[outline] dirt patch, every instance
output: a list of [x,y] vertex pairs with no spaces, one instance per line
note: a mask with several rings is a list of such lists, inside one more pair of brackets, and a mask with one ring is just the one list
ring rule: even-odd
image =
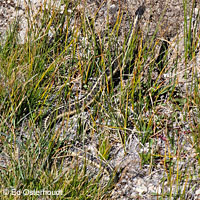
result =
[[[81,10],[81,12],[86,12],[91,18],[95,18],[95,27],[97,31],[101,31],[104,29],[107,22],[109,19],[109,23],[112,27],[116,23],[117,17],[122,11],[126,15],[122,22],[121,28],[127,31],[130,25],[130,20],[134,17],[136,12],[139,7],[143,5],[145,7],[145,11],[140,21],[140,28],[144,31],[145,35],[152,36],[156,30],[159,37],[163,37],[169,39],[177,35],[181,28],[181,26],[184,20],[184,9],[188,16],[193,8],[193,15],[197,14],[197,9],[199,5],[199,0],[189,1],[187,8],[184,8],[182,0],[162,0],[158,1],[154,0],[119,0],[121,1],[115,0],[100,1],[94,0],[88,0],[83,2],[76,8]],[[37,0],[31,1],[31,5],[25,3],[25,1],[11,0],[4,0],[0,2],[0,33],[6,30],[11,22],[17,17],[22,17],[23,24],[24,23],[28,8],[30,9],[32,14],[36,13],[44,4],[44,0]],[[27,28],[21,25],[21,29]],[[61,4],[57,3],[57,8]],[[22,37],[24,36],[22,33]]]

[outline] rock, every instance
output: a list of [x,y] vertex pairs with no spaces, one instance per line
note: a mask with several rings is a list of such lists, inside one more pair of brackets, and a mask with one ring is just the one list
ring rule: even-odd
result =
[[[142,18],[141,17],[141,22],[140,24],[141,28],[145,33],[146,35],[151,36],[155,33],[156,29],[158,27],[158,31],[157,36],[166,38],[170,38],[175,36],[179,31],[181,26],[184,21],[184,10],[183,1],[181,0],[158,0],[160,1],[154,0],[145,0],[145,2],[136,0],[127,0],[128,10],[134,15],[137,9],[140,5],[144,4],[145,8],[145,11]],[[187,15],[189,15],[192,9],[192,2],[194,1],[187,1]],[[197,7],[197,1],[195,1],[193,6]],[[159,24],[160,21],[160,26]]]
[[200,195],[200,189],[198,189],[195,193],[195,195]]

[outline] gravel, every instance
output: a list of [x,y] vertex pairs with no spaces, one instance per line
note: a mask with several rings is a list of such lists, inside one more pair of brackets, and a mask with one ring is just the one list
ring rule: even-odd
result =
[[[175,138],[175,142],[184,153],[181,160],[176,159],[181,157],[174,150],[171,144],[166,140],[162,134],[153,140],[153,145],[147,144],[145,146],[141,145],[138,138],[136,130],[133,129],[129,136],[126,146],[126,153],[121,143],[117,143],[112,147],[110,164],[115,169],[121,172],[114,188],[111,192],[111,199],[152,199],[157,199],[163,195],[163,199],[169,199],[170,195],[179,193],[176,191],[185,189],[185,199],[200,199],[200,181],[198,176],[200,168],[195,158],[196,154],[194,147],[188,141],[193,139],[187,133],[187,123],[181,128],[178,123],[173,124],[173,128],[179,130],[180,135]],[[157,33],[157,37],[162,37],[162,40],[167,39],[170,44],[169,50],[170,52],[169,63],[174,64],[177,55],[182,58],[184,57],[183,24],[183,7],[181,6],[182,0],[161,1],[150,0],[146,0],[146,8],[145,13],[141,20],[141,29],[147,37],[152,36],[155,31],[158,19],[168,2],[167,12],[163,17],[163,23]],[[26,38],[27,25],[26,18],[28,4],[25,4],[23,0],[19,1],[15,0],[0,0],[0,32],[3,36],[5,31],[16,18],[21,18],[20,31],[20,42],[23,43]],[[96,32],[103,32],[105,27],[105,22],[108,11],[110,16],[109,22],[112,27],[115,23],[117,13],[121,8],[124,12],[124,19],[131,19],[138,7],[142,5],[142,1],[126,0],[128,1],[118,1],[112,0],[102,4],[101,8],[98,13],[95,23],[95,28]],[[178,82],[182,91],[186,91],[193,81],[191,76],[186,80],[184,76],[185,71],[191,74],[191,70],[196,69],[198,79],[200,76],[200,67],[199,47],[198,45],[195,59],[188,63],[186,67],[183,59],[178,64],[178,71],[167,72],[164,77],[166,81],[178,74]],[[157,151],[158,157],[154,164],[148,163],[141,165],[141,154]],[[101,5],[99,1],[87,0],[86,11],[92,18],[97,7]],[[172,109],[168,103],[165,107],[161,107],[159,112],[157,112],[158,117],[163,115],[170,120]],[[42,6],[43,0],[32,0],[32,15]],[[123,38],[125,32],[129,29],[130,25],[128,21],[124,20],[122,23],[121,38]],[[76,125],[71,132],[63,127],[62,132],[64,137],[67,135],[73,136],[76,131]],[[177,188],[176,175],[180,177],[183,172],[183,177],[188,177],[188,181],[184,178],[179,184],[182,188]],[[98,144],[98,136],[96,136],[93,147],[88,145],[88,148],[95,148]],[[175,156],[167,160],[163,159],[169,154]],[[177,110],[177,116],[182,120],[181,112]],[[170,183],[168,179],[170,173],[174,174]],[[196,115],[194,109],[193,112],[189,113],[190,117]],[[173,170],[169,165],[169,160],[173,163]],[[5,164],[2,159],[6,156],[1,156],[0,162]],[[80,5],[77,9],[82,9],[84,5]],[[77,121],[76,116],[70,120]],[[197,16],[198,10],[196,7],[195,13]],[[176,52],[178,44],[180,51]],[[147,27],[151,28],[147,32]],[[109,5],[109,11],[106,9]],[[178,35],[180,39],[177,44],[178,39]],[[195,15],[193,19],[195,23]],[[163,29],[167,26],[167,30]]]

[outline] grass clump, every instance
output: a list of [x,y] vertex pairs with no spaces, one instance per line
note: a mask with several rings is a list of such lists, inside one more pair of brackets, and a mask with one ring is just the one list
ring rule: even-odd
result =
[[[110,164],[114,156],[112,152],[116,144],[120,144],[123,148],[126,155],[130,149],[128,142],[133,133],[139,142],[141,166],[149,165],[150,173],[159,166],[164,170],[163,177],[160,181],[161,189],[159,194],[153,194],[163,198],[185,198],[191,187],[190,183],[200,174],[192,174],[188,163],[184,170],[179,169],[179,163],[185,159],[184,154],[188,155],[183,145],[192,146],[196,156],[192,158],[196,166],[196,161],[200,162],[199,129],[199,105],[199,87],[197,72],[193,71],[189,86],[182,92],[180,88],[178,74],[180,61],[177,55],[176,62],[170,63],[170,41],[164,41],[156,39],[155,35],[148,41],[140,30],[134,33],[127,46],[128,32],[121,42],[120,29],[122,19],[129,17],[119,12],[115,24],[111,27],[108,22],[103,33],[95,31],[95,19],[90,19],[84,10],[80,10],[80,1],[63,1],[63,7],[52,6],[50,10],[47,3],[32,17],[30,8],[26,11],[28,29],[26,37],[23,43],[19,43],[19,20],[15,22],[10,28],[0,45],[0,151],[4,164],[0,166],[2,189],[0,195],[2,199],[13,198],[13,192],[18,191],[21,199],[27,199],[27,195],[19,193],[26,190],[33,191],[60,191],[59,195],[45,194],[48,197],[54,199],[108,199],[113,188],[118,179],[117,174]],[[189,31],[185,20],[184,44],[185,50],[184,58],[192,59],[196,57],[195,50],[198,43],[197,27],[193,33],[190,19]],[[47,127],[43,127],[47,116],[51,124]],[[96,158],[89,159],[88,154],[93,155],[96,151]],[[162,78],[169,73],[173,75],[169,78]],[[191,42],[192,33],[195,42]],[[38,194],[32,197],[38,200]],[[40,192],[39,197],[45,195]],[[159,49],[159,55],[155,52]],[[195,66],[189,67],[195,70]],[[4,195],[7,190],[8,196]],[[90,162],[97,159],[95,163]]]

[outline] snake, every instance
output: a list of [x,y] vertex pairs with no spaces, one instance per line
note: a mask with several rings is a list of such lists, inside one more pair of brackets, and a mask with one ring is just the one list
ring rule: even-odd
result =
[[[113,71],[107,78],[107,81],[110,82],[112,78],[117,72],[121,70],[122,71],[124,70],[126,66],[126,62],[128,54],[131,44],[133,40],[133,36],[137,33],[139,21],[145,10],[144,4],[136,10],[135,15],[133,18],[132,23],[126,44],[126,51],[124,52],[124,56],[122,62],[122,66],[118,65]],[[99,77],[96,82],[91,88],[89,92],[81,99],[77,102],[74,102],[69,105],[69,108],[75,108],[77,104],[83,104],[86,100],[88,97],[88,102],[84,105],[83,110],[87,109],[89,106],[95,102],[96,98],[106,86],[99,87],[101,84],[102,77],[106,74],[106,70],[104,70]],[[46,132],[50,126],[50,124],[59,120],[66,116],[71,116],[76,114],[78,110],[74,109],[67,111],[63,111],[63,108],[67,105],[63,105],[50,112],[50,114],[46,117],[44,121],[44,127]],[[89,153],[85,152],[78,153],[72,151],[68,151],[71,153],[67,156],[76,157],[78,157],[82,159],[86,159],[87,162],[91,165],[95,166],[100,169],[101,169],[103,164],[106,173],[109,174],[114,174],[110,172],[114,172],[114,168],[107,163],[108,162],[98,161],[97,163],[98,158],[95,156],[97,158],[90,159],[90,157],[92,157],[87,155]],[[83,153],[84,153],[88,156],[83,155]],[[60,115],[58,112],[61,111]],[[115,62],[113,61],[112,65]],[[118,57],[121,56],[120,54]],[[54,114],[57,113],[57,115]]]
[[[81,105],[86,99],[90,99],[87,97],[92,97],[84,106],[83,110],[84,110],[90,106],[94,102],[96,98],[99,94],[101,90],[102,89],[99,89],[98,85],[100,85],[102,78],[105,75],[106,71],[107,70],[104,70],[90,90],[90,92],[88,93],[82,98],[77,102],[74,102],[69,105],[69,108],[74,108],[74,109],[67,111],[62,112],[55,117],[54,116],[55,113],[57,113],[62,110],[66,105],[61,106],[50,112],[47,116],[44,121],[44,127],[46,131],[50,125],[53,121],[57,121],[65,116],[71,116],[77,113],[77,110],[75,109],[76,105]],[[136,10],[134,19],[130,30],[131,30],[128,37],[126,49],[123,59],[121,68],[121,70],[119,65],[115,68],[111,74],[107,77],[107,81],[110,82],[112,78],[119,70],[123,71],[125,69],[126,65],[126,61],[129,49],[134,35],[138,29],[139,20],[143,14],[145,9],[144,5],[142,5]],[[115,59],[112,64],[113,64],[116,59]],[[98,91],[97,89],[98,87]]]

